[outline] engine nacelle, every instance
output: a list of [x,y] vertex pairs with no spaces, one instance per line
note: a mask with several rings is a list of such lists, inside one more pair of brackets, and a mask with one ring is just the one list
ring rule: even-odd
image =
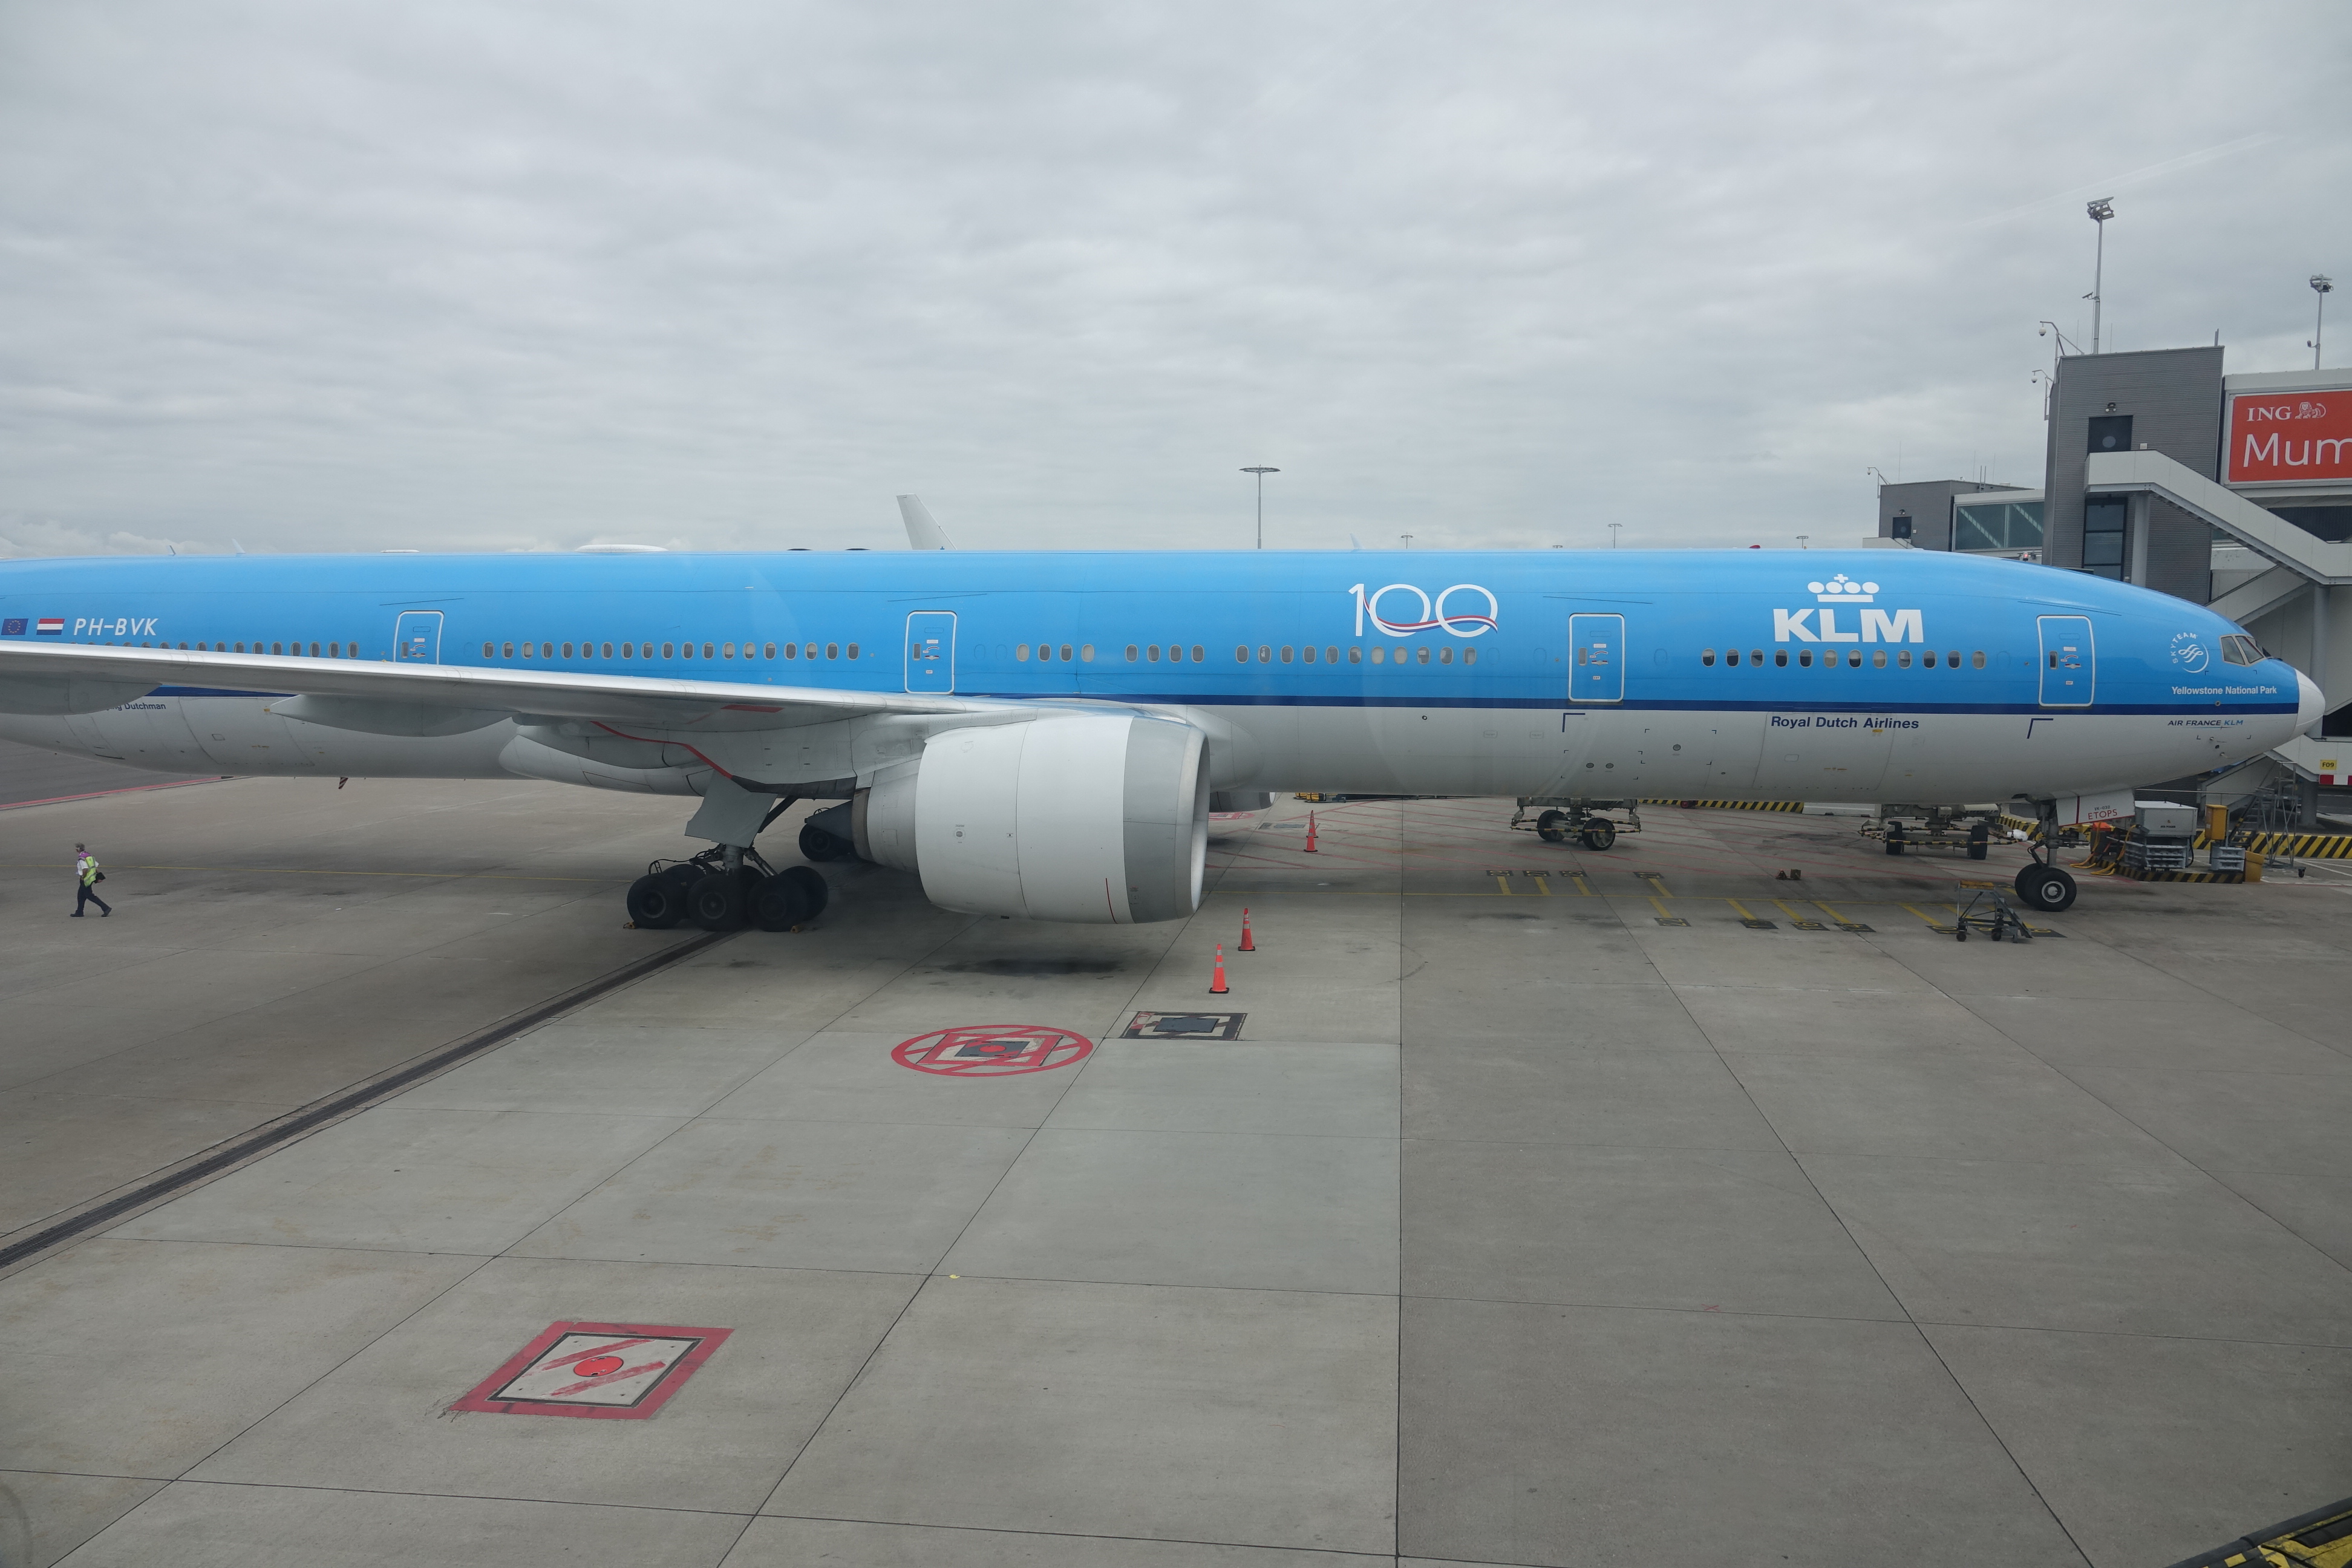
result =
[[997,726],[960,728],[930,736],[919,761],[878,778],[855,797],[852,818],[856,852],[867,860],[919,873],[929,900],[951,910],[1078,923],[1140,923],[1184,918],[1197,908],[1202,891],[1210,795],[1206,736],[1187,723],[1131,715],[1086,714]]

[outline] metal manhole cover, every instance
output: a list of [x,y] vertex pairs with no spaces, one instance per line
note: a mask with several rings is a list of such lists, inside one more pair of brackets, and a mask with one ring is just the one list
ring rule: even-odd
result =
[[725,1328],[564,1321],[551,1324],[473,1390],[447,1408],[451,1411],[633,1419],[648,1418],[686,1383],[732,1332]]
[[1234,1040],[1238,1038],[1246,1013],[1168,1013],[1139,1011],[1134,1014],[1120,1037],[1129,1039],[1156,1039]]

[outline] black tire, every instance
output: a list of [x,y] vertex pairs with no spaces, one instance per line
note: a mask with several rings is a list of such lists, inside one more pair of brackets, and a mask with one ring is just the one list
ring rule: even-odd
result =
[[834,835],[812,824],[804,824],[800,833],[798,842],[800,851],[803,858],[812,862],[828,862],[849,858],[854,855],[854,847]]
[[1965,942],[1968,939],[1968,931],[1965,925],[1956,930],[1955,935],[1956,941]]
[[804,910],[798,923],[805,923],[823,914],[829,903],[830,890],[828,883],[821,874],[807,867],[792,867],[781,872],[775,879],[779,882],[789,882],[798,889]]
[[[2048,913],[2062,912],[2074,903],[2078,889],[2074,879],[2064,870],[2053,867],[2036,865],[2028,867],[2019,874],[2017,890],[2022,902],[2040,912]],[[2039,873],[2029,880],[2030,873]]]
[[638,929],[665,930],[675,928],[687,917],[681,890],[674,879],[665,875],[648,875],[636,879],[628,889],[625,903],[630,919]]
[[1564,843],[1568,836],[1565,826],[1568,821],[1566,815],[1557,810],[1546,810],[1538,818],[1536,827],[1538,837],[1547,843]]
[[706,931],[719,931],[735,930],[742,924],[746,901],[745,879],[740,875],[731,875],[722,870],[700,877],[691,885],[685,905],[693,922]]
[[805,893],[798,882],[787,874],[781,874],[763,882],[749,901],[748,911],[751,921],[758,930],[773,932],[785,931],[805,923],[809,916]]
[[1586,848],[1594,851],[1605,851],[1613,846],[1617,830],[1613,822],[1604,818],[1595,818],[1588,821],[1580,833],[1580,838]]

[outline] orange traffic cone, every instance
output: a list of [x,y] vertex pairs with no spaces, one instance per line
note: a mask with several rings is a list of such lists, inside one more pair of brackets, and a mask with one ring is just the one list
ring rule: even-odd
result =
[[1310,811],[1304,848],[1304,852],[1310,853],[1318,852],[1317,840],[1316,816],[1314,812]]
[[1212,982],[1210,994],[1226,994],[1229,991],[1225,973],[1222,944],[1217,945]]
[[1248,910],[1245,907],[1243,912],[1242,933],[1237,952],[1253,952],[1256,950],[1251,928]]

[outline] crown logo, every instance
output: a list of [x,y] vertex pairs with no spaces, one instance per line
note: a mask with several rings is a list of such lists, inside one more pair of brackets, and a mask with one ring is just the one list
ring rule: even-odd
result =
[[1871,604],[1880,585],[1874,582],[1854,582],[1841,573],[1826,583],[1815,582],[1808,583],[1808,591],[1814,593],[1822,605]]

